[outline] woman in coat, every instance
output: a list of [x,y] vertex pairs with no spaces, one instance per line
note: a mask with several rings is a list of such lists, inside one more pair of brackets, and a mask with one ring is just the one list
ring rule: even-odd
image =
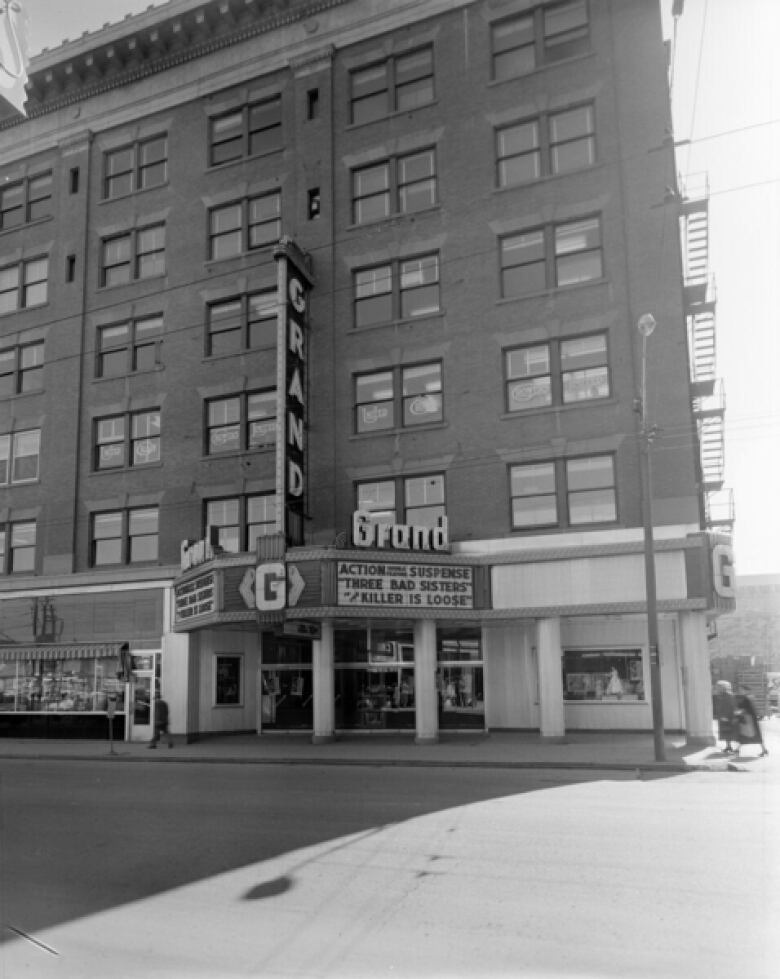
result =
[[[713,696],[713,714],[718,726],[718,741],[725,741],[724,753],[738,753],[739,747],[739,741],[735,715],[736,709],[736,704],[731,685],[728,681],[718,680],[715,686],[715,692]],[[732,741],[736,746],[732,748]]]
[[740,687],[739,692],[735,698],[735,719],[736,735],[738,739],[739,745],[750,744],[760,745],[761,749],[760,756],[768,755],[768,751],[765,746],[759,722],[753,701],[744,687]]

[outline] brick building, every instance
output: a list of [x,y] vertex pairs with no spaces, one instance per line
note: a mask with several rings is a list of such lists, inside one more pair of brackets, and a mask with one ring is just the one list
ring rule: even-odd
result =
[[[581,728],[648,730],[651,724],[640,467],[642,350],[646,352],[645,415],[658,429],[651,446],[662,688],[666,726],[697,738],[711,735],[707,620],[729,606],[728,545],[709,503],[722,482],[722,410],[714,374],[714,307],[707,287],[706,196],[678,186],[671,133],[666,59],[657,0],[408,0],[174,0],[38,56],[31,62],[26,119],[9,110],[0,124],[0,448],[6,467],[0,491],[0,734],[103,736],[109,709],[117,736],[146,739],[159,686],[171,706],[173,733],[190,738],[218,731],[306,730],[318,741],[348,730],[406,730],[424,742],[446,729],[526,728],[551,738]],[[648,312],[659,325],[644,347],[635,324]]]

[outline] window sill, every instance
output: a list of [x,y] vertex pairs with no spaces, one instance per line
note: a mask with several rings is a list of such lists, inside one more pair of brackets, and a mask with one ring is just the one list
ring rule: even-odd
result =
[[450,427],[448,421],[443,421],[404,427],[397,427],[371,432],[353,433],[348,437],[349,441],[360,441],[368,439],[373,439],[384,436],[401,436],[422,431],[426,432],[440,430]]
[[499,416],[499,420],[514,420],[525,417],[537,417],[541,415],[572,411],[586,407],[592,407],[618,404],[617,399],[612,396],[600,398],[585,399],[575,402],[560,404],[555,404],[511,412],[504,412]]
[[488,87],[493,87],[524,81],[539,74],[553,70],[560,66],[568,66],[579,61],[584,61],[595,57],[595,51],[591,49],[586,51],[571,55],[568,57],[550,61],[535,66],[532,70],[503,79],[499,79],[491,78],[487,83]]
[[429,102],[409,109],[396,110],[385,115],[361,122],[351,122],[345,126],[344,131],[347,132],[361,129],[379,123],[386,123],[391,120],[402,118],[440,104],[438,99],[434,99]]
[[14,316],[45,309],[50,305],[48,300],[45,302],[29,306],[15,308],[15,309],[0,313],[0,318],[8,316]]
[[4,228],[0,229],[0,237],[13,234],[15,232],[22,231],[26,231],[31,228],[36,226],[45,224],[54,220],[54,214],[44,216],[28,222],[21,223],[8,228]]
[[167,278],[168,271],[156,275],[136,278],[128,280],[127,282],[117,283],[113,285],[99,285],[96,290],[98,293],[115,291],[124,288],[128,288],[141,285],[147,283],[151,283],[158,282]]
[[277,242],[273,242],[261,246],[219,259],[209,258],[204,261],[204,267],[208,272],[213,267],[218,267],[232,261],[245,261],[250,258],[263,255],[269,258],[273,258],[273,250],[276,246]]
[[373,331],[390,328],[395,329],[409,327],[413,327],[421,323],[430,322],[434,320],[443,320],[447,314],[443,309],[436,312],[416,317],[411,317],[386,321],[381,323],[369,324],[361,326],[353,326],[350,335],[357,335]]
[[378,225],[386,224],[390,225],[399,223],[404,220],[412,219],[419,215],[429,214],[441,210],[441,204],[437,203],[428,207],[419,210],[408,212],[396,212],[385,217],[380,218],[362,223],[353,223],[348,225],[346,231],[361,231],[367,228],[377,228]]
[[220,172],[232,167],[284,153],[285,149],[285,145],[280,145],[279,147],[263,151],[263,152],[250,155],[248,154],[235,159],[216,164],[210,163],[206,165],[206,172]]
[[160,184],[152,187],[140,188],[120,195],[102,198],[98,202],[98,206],[107,205],[121,201],[125,201],[143,195],[152,193],[156,191],[170,188],[170,181],[166,180]]
[[242,356],[255,355],[264,352],[276,352],[276,343],[272,345],[253,347],[249,347],[232,352],[216,354],[207,354],[201,358],[201,362],[205,367],[218,361]]
[[0,395],[0,402],[4,402],[24,398],[30,398],[39,395],[45,394],[45,389],[43,387],[34,391],[26,391],[5,395]]
[[119,466],[109,469],[95,469],[90,472],[90,476],[107,476],[113,474],[122,474],[133,473],[141,471],[154,470],[163,468],[163,460],[158,462],[140,466]]
[[251,458],[258,456],[267,456],[275,451],[275,445],[266,446],[232,452],[205,454],[201,455],[201,462],[210,462],[226,460],[251,460]]
[[496,300],[496,305],[499,306],[515,302],[520,302],[531,299],[548,298],[553,298],[574,291],[583,289],[589,287],[609,285],[609,279],[602,277],[598,279],[594,279],[562,286],[557,286],[549,287],[545,289],[516,296],[506,297],[502,297]]
[[589,173],[604,169],[604,164],[597,160],[595,163],[559,173],[547,173],[535,178],[510,184],[494,186],[493,191],[499,195],[518,190],[525,190],[555,182],[572,176]]
[[125,381],[130,378],[138,376],[143,376],[163,371],[165,368],[163,364],[159,364],[154,367],[140,370],[130,371],[122,374],[103,376],[96,376],[92,378],[92,383],[107,383],[113,381]]

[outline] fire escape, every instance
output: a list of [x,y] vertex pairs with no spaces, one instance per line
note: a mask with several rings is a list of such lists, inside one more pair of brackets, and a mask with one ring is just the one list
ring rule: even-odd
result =
[[723,382],[716,374],[716,328],[715,317],[716,295],[715,284],[709,268],[709,188],[706,174],[698,174],[680,182],[682,197],[680,209],[683,259],[684,263],[684,297],[691,370],[690,382],[693,414],[697,428],[700,451],[700,474],[704,521],[706,528],[731,528],[735,519],[732,489],[724,489],[725,447],[725,391]]

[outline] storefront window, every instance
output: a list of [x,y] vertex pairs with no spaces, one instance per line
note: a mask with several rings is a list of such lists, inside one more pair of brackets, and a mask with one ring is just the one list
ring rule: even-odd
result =
[[349,629],[335,630],[335,707],[336,727],[340,729],[382,729],[396,730],[415,729],[415,690],[414,643],[412,631],[392,628]]
[[568,701],[609,702],[633,702],[645,700],[642,654],[640,649],[615,649],[611,650],[565,650],[563,660],[563,677],[564,699]]
[[262,692],[261,697],[261,720],[263,729],[278,730],[311,730],[313,726],[312,650],[310,641],[282,640],[270,634],[265,634],[263,640]]
[[239,706],[243,703],[242,680],[242,657],[238,655],[226,655],[216,654],[215,659],[215,706]]
[[117,679],[121,667],[118,658],[42,659],[0,661],[0,712],[105,712],[108,695],[116,696],[116,712],[121,713],[125,710],[124,700],[125,684]]
[[439,706],[439,728],[444,729],[484,729],[485,721],[484,690],[484,674],[482,662],[481,630],[477,627],[455,629],[437,629],[437,656],[438,664],[436,680]]

